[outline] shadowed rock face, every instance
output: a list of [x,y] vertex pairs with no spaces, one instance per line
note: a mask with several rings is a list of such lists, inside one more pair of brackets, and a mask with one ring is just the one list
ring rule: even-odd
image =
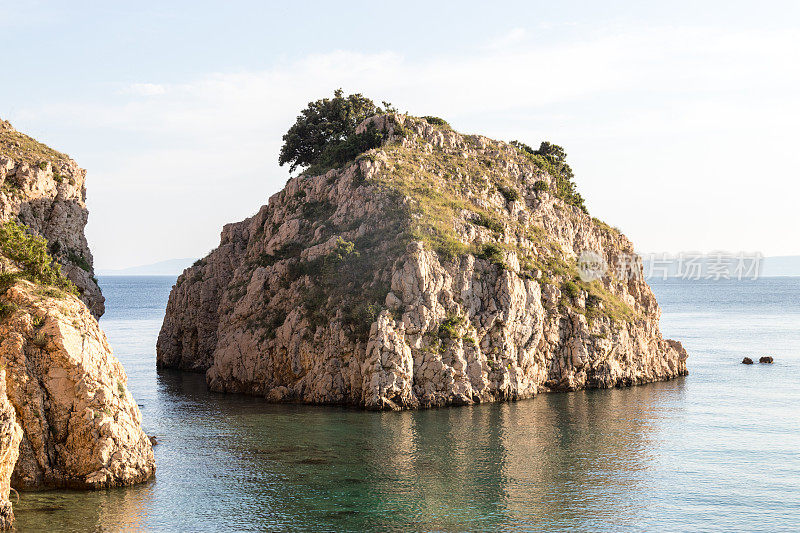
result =
[[[677,341],[663,340],[658,329],[660,310],[637,262],[628,261],[634,247],[622,234],[557,198],[557,180],[542,169],[536,159],[508,144],[477,136],[463,136],[447,127],[406,116],[381,116],[368,120],[389,135],[386,145],[362,155],[350,165],[320,175],[295,177],[253,217],[224,227],[220,246],[180,276],[171,294],[157,347],[159,366],[205,372],[212,390],[249,393],[277,401],[351,404],[373,409],[411,408],[528,398],[541,391],[634,385],[686,375],[686,352]],[[583,282],[579,276],[576,260],[583,251],[595,251],[609,265],[599,281]]]
[[94,277],[93,258],[84,234],[84,229],[88,219],[85,182],[86,172],[67,156],[54,150],[15,130],[8,122],[0,120],[0,223],[15,218],[48,241],[50,254],[62,265],[62,271],[78,288],[81,298],[98,319],[104,312],[104,298]]

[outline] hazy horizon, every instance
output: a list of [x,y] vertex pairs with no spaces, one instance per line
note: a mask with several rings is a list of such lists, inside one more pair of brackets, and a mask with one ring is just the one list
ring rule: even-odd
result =
[[589,3],[507,2],[487,10],[485,4],[459,3],[459,10],[420,1],[388,6],[367,3],[296,5],[232,2],[222,6],[186,2],[109,7],[98,2],[20,4],[0,0],[0,36],[13,82],[0,85],[0,116],[22,131],[70,155],[88,171],[89,239],[97,270],[113,270],[180,257],[201,257],[217,245],[222,225],[252,216],[287,181],[288,169],[276,165],[282,135],[308,101],[331,95],[335,87],[390,102],[409,114],[443,116],[459,131],[536,144],[546,139],[564,146],[591,214],[621,229],[640,250],[675,253],[691,250],[757,251],[767,256],[800,256],[794,205],[800,186],[791,173],[800,165],[796,120],[800,114],[800,57],[799,5],[789,2],[762,2],[756,10],[744,2],[594,5]]

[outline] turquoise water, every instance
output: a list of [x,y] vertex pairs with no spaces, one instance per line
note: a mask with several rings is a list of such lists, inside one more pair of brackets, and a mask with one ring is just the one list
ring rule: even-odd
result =
[[[662,328],[666,335],[683,341],[690,353],[688,378],[629,389],[545,395],[523,402],[400,413],[376,413],[337,408],[273,405],[254,398],[207,393],[202,375],[156,372],[154,348],[172,278],[101,278],[108,310],[101,322],[130,377],[129,385],[141,408],[147,433],[156,435],[157,479],[142,486],[90,493],[61,491],[24,493],[15,508],[20,531],[218,531],[223,530],[420,531],[683,531],[687,530],[800,531],[800,278],[776,278],[745,282],[660,281],[652,284],[663,309]],[[740,365],[743,356],[774,355],[775,365]]]

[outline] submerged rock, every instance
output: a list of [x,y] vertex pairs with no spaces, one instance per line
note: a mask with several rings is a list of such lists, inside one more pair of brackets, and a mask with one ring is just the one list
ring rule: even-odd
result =
[[759,363],[770,364],[771,364],[775,361],[773,361],[773,357],[769,356],[763,356],[759,359]]
[[754,363],[752,359],[748,357],[744,357],[742,361],[742,364],[751,365]]
[[[293,178],[254,217],[223,227],[220,246],[181,275],[172,290],[157,346],[158,366],[205,372],[211,390],[261,395],[272,401],[351,404],[375,410],[454,405],[528,398],[539,392],[636,385],[685,375],[687,354],[679,342],[663,339],[658,328],[660,310],[635,258],[633,246],[620,232],[591,217],[560,192],[559,182],[536,156],[511,145],[483,137],[462,135],[445,126],[402,115],[387,115],[368,120],[386,133],[389,141],[342,168]],[[577,259],[591,250],[605,266],[594,281],[582,279]]]

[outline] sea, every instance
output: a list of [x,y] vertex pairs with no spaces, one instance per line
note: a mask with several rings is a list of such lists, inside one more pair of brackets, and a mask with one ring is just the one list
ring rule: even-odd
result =
[[[174,277],[104,277],[100,279],[108,310],[100,322],[128,373],[130,389],[141,409],[145,432],[155,436],[156,479],[143,485],[92,492],[66,491],[22,492],[14,506],[18,531],[588,531],[767,531],[800,531],[800,278],[763,278],[756,280],[651,280],[662,310],[661,327],[664,336],[680,340],[690,353],[688,377],[632,388],[545,394],[520,402],[402,412],[365,412],[350,408],[270,404],[258,398],[207,392],[203,375],[156,370],[155,344]],[[742,365],[742,358],[768,356],[774,357],[774,364]]]

